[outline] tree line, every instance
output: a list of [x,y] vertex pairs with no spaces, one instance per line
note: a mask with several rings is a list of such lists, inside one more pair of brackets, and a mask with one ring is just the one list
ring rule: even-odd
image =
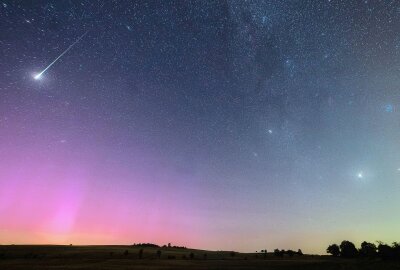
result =
[[400,243],[395,242],[391,245],[386,244],[378,241],[378,245],[364,241],[358,250],[355,245],[351,241],[343,240],[340,245],[335,244],[329,245],[326,251],[333,256],[337,257],[350,258],[362,257],[369,258],[381,258],[387,260],[400,260]]
[[[303,252],[299,248],[297,252],[292,250],[286,250],[286,251],[282,249],[283,250],[275,249],[274,251],[274,255],[277,257],[283,257],[285,254],[289,256],[289,257],[293,257],[294,255],[298,255],[302,256],[303,254]],[[265,255],[267,251],[265,249]]]
[[166,245],[160,246],[156,244],[150,243],[135,243],[131,246],[136,247],[145,247],[162,248],[166,248],[183,249],[187,249],[187,247],[183,246],[179,246],[171,245],[171,243],[169,243]]

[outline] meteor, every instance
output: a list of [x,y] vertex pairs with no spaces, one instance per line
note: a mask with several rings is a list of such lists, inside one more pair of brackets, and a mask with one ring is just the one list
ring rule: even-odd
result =
[[34,79],[37,80],[41,79],[42,75],[58,60],[65,54],[75,45],[90,31],[88,30],[82,35],[73,43],[63,52],[52,62],[42,71],[39,73],[33,76]]

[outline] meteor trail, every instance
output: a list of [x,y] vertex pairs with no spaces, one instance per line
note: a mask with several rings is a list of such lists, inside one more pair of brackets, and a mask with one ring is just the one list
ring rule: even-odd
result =
[[59,59],[65,54],[76,44],[90,31],[88,30],[82,35],[73,43],[62,53],[52,62],[42,71],[34,76],[33,78],[36,80],[39,80],[44,73]]

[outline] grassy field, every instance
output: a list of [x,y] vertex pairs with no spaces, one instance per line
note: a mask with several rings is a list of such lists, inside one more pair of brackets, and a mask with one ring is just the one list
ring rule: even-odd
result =
[[[0,268],[9,270],[18,269],[107,269],[196,269],[268,269],[380,269],[400,269],[400,262],[383,262],[379,260],[348,260],[323,256],[312,256],[308,255],[278,258],[268,253],[266,257],[259,253],[236,253],[233,257],[231,252],[195,250],[189,249],[159,248],[143,248],[143,257],[139,260],[139,253],[140,247],[122,246],[20,246],[15,245],[7,246],[2,245],[0,249]],[[161,258],[157,254],[157,250],[161,250]],[[194,257],[190,258],[192,252]]]

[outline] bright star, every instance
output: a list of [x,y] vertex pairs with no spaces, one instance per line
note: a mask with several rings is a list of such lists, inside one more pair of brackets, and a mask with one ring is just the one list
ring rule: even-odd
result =
[[268,131],[269,134],[272,134],[272,130],[270,128]]
[[394,110],[394,106],[391,104],[387,104],[385,107],[385,111],[389,113],[392,113]]
[[362,172],[359,172],[357,175],[358,178],[361,179],[364,177]]

